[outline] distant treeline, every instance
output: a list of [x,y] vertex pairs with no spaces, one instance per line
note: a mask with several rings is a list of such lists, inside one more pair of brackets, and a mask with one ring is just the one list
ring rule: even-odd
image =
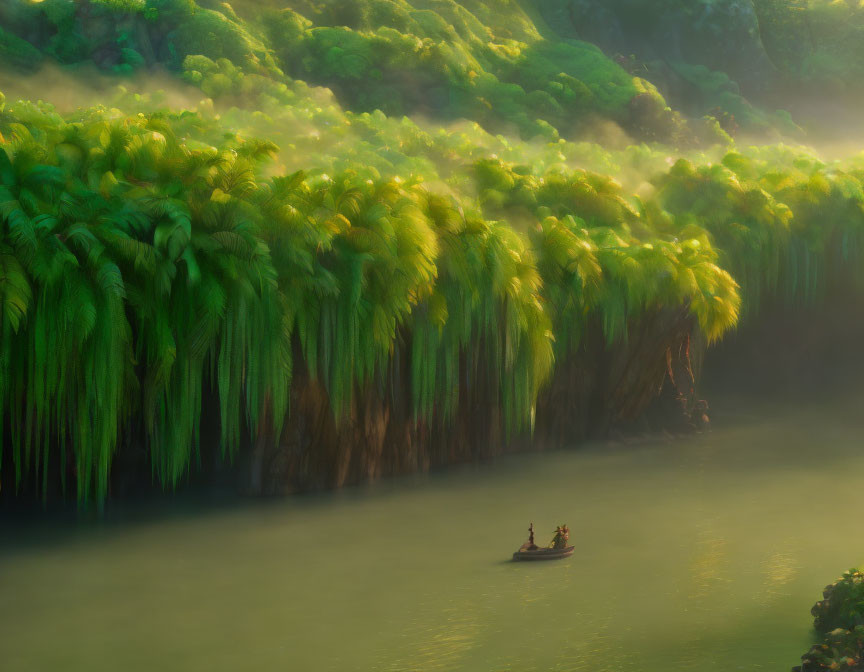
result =
[[[748,102],[735,78],[755,70],[763,78],[745,89],[760,92],[788,80],[849,85],[858,81],[858,37],[864,16],[857,8],[820,5],[805,9],[824,33],[832,30],[838,39],[820,41],[818,49],[800,39],[800,11],[780,11],[772,3],[731,0],[698,3],[662,2],[591,3],[584,0],[533,3],[438,0],[236,0],[232,4],[215,0],[9,0],[0,6],[0,57],[5,63],[31,72],[52,61],[66,65],[92,63],[104,72],[128,77],[160,66],[181,74],[216,100],[243,96],[237,74],[252,75],[287,85],[299,80],[332,88],[343,106],[356,112],[381,111],[391,116],[420,115],[444,121],[469,118],[491,131],[547,140],[591,136],[600,120],[612,121],[638,140],[656,140],[684,146],[721,141],[738,131],[798,133],[787,113],[775,112],[777,101]],[[763,25],[772,51],[777,68],[763,52],[758,32]],[[199,68],[188,56],[203,56],[218,65]],[[809,54],[809,59],[792,67],[792,54]],[[748,68],[740,67],[746,53]]]

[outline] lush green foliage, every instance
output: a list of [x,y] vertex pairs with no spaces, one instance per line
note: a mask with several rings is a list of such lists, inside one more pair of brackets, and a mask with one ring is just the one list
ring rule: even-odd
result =
[[785,71],[804,81],[813,81],[840,88],[860,84],[864,75],[862,68],[862,39],[864,28],[864,6],[855,1],[811,0],[807,3],[772,0],[761,0],[755,4],[773,62]]
[[[161,65],[181,73],[215,99],[230,99],[245,94],[237,79],[248,74],[290,87],[297,79],[331,88],[344,106],[355,112],[383,111],[387,115],[420,114],[441,120],[469,119],[489,130],[548,140],[596,133],[598,118],[613,120],[638,138],[683,144],[725,141],[738,130],[795,134],[801,132],[787,113],[774,111],[775,100],[760,100],[759,90],[779,91],[779,98],[794,96],[794,86],[814,86],[840,93],[861,83],[860,34],[864,27],[864,13],[858,3],[828,1],[714,0],[700,2],[621,0],[602,2],[567,0],[535,2],[457,0],[237,0],[232,4],[210,0],[9,0],[0,10],[0,55],[6,63],[33,69],[46,57],[68,65],[92,62],[105,71],[129,75]],[[636,52],[654,55],[650,61],[614,53],[625,39]],[[758,98],[756,106],[743,95],[740,80]],[[204,57],[219,66],[204,65],[186,57]],[[673,97],[678,111],[670,109],[661,91]],[[596,40],[607,52],[573,37]],[[676,38],[657,41],[657,36],[673,31]]]
[[850,672],[859,672],[862,668],[862,656],[864,656],[864,626],[857,626],[850,629],[839,628],[828,633],[824,637],[822,642],[813,646],[802,658],[802,665],[793,669],[797,672],[827,672],[831,670],[846,670]]
[[[60,0],[13,0],[0,14],[9,48],[15,47],[22,65],[37,65],[42,53],[65,64],[94,62],[102,69],[126,75],[160,64],[179,72],[215,99],[231,99],[244,94],[238,79],[250,75],[291,87],[296,78],[330,87],[345,106],[356,112],[382,111],[390,115],[418,113],[444,120],[469,119],[494,132],[517,132],[524,137],[548,140],[590,132],[598,117],[612,120],[647,138],[689,142],[724,139],[698,122],[693,128],[669,109],[655,86],[630,74],[589,43],[543,37],[516,1],[495,3],[415,0],[329,0],[323,3],[246,0],[234,4],[187,0],[87,0],[78,4]],[[31,56],[32,47],[15,35],[26,35],[40,53]]]
[[813,605],[812,613],[815,618],[815,628],[820,633],[822,641],[814,645],[802,658],[802,665],[795,669],[801,672],[816,672],[841,669],[856,671],[864,667],[864,602],[864,573],[852,568],[836,581],[825,589],[822,600]]
[[747,156],[737,153],[728,153],[720,165],[698,167],[681,160],[667,175],[657,179],[658,199],[667,211],[677,216],[679,226],[699,226],[709,231],[716,245],[722,250],[722,262],[745,287],[748,309],[756,310],[766,295],[779,295],[789,301],[820,299],[833,283],[858,284],[864,228],[861,209],[864,202],[860,169],[856,161],[845,167],[827,165],[810,156],[782,148],[754,150]]
[[[21,102],[2,112],[2,186],[2,404],[19,480],[35,469],[46,479],[48,462],[68,448],[75,458],[79,497],[103,497],[118,434],[143,427],[157,477],[168,486],[183,476],[196,447],[206,389],[217,393],[223,451],[232,455],[247,436],[279,436],[297,352],[305,368],[324,383],[337,415],[365,385],[376,383],[412,399],[415,417],[447,422],[464,392],[460,361],[483,370],[510,429],[530,426],[538,392],[559,357],[578,349],[585,324],[598,319],[610,344],[626,337],[631,320],[662,306],[687,306],[709,341],[720,336],[737,322],[740,299],[733,275],[741,279],[747,301],[808,296],[831,281],[826,268],[857,270],[862,247],[861,171],[825,165],[795,150],[726,155],[723,164],[697,167],[682,161],[658,175],[656,196],[638,200],[607,176],[565,166],[567,154],[586,156],[587,148],[554,142],[529,165],[494,159],[469,160],[479,146],[450,135],[431,138],[415,127],[372,116],[352,117],[347,125],[370,137],[413,138],[426,163],[398,151],[389,178],[374,168],[267,177],[277,146],[226,129],[213,114],[157,112],[127,116],[117,110],[90,109],[65,120],[48,106]],[[425,167],[431,181],[444,166],[451,171],[448,188],[392,175],[394,165]],[[630,152],[626,160],[659,168],[664,156]],[[392,361],[410,358],[410,381],[397,380]],[[468,162],[454,162],[445,149],[462,141]]]
[[864,624],[864,573],[855,569],[850,569],[832,584],[826,587],[823,594],[823,599],[814,605],[812,613],[815,618],[815,627],[819,632],[824,634],[839,628],[849,630]]
[[[361,2],[223,3],[187,0],[45,0],[37,4],[17,0],[0,7],[0,55],[17,67],[34,67],[45,57],[67,64],[93,63],[116,76],[137,74],[161,64],[181,75],[189,88],[137,95],[135,79],[127,79],[108,105],[61,115],[48,104],[20,101],[0,109],[0,433],[18,484],[36,480],[46,492],[54,473],[74,475],[81,500],[105,498],[111,467],[120,436],[146,443],[156,480],[172,487],[194,466],[205,417],[217,417],[221,451],[228,458],[250,442],[277,442],[294,386],[307,375],[321,382],[334,416],[344,418],[363,393],[408,400],[414,423],[447,427],[472,397],[483,397],[509,432],[531,431],[538,395],[561,361],[580,351],[592,327],[611,351],[625,343],[638,320],[670,308],[685,314],[706,342],[715,341],[767,301],[817,300],[834,286],[864,281],[864,162],[825,163],[806,150],[787,147],[736,149],[716,118],[689,121],[669,108],[655,87],[582,42],[546,38],[516,2],[394,0]],[[640,144],[617,150],[564,139],[585,130],[599,116],[618,121],[645,139],[675,141],[679,148]],[[677,68],[720,92],[730,92],[724,77],[678,64]],[[403,111],[464,121],[446,126],[397,116]],[[332,86],[335,94],[294,77]]]
[[[836,116],[841,99],[851,112],[858,107],[862,82],[861,51],[864,12],[858,0],[613,0],[535,0],[534,5],[553,31],[563,37],[576,38],[597,44],[632,74],[651,81],[677,111],[695,118],[707,114],[716,118],[728,133],[760,131],[761,136],[775,129],[786,135],[796,136],[796,122],[812,131],[823,131],[829,109]],[[778,106],[790,109],[793,114],[777,110]]]
[[[66,122],[48,107],[23,103],[4,113],[1,127],[6,142],[0,155],[3,228],[3,403],[19,480],[28,469],[46,469],[52,449],[74,452],[80,497],[105,496],[110,459],[120,431],[142,422],[158,478],[171,485],[186,471],[199,434],[203,392],[208,386],[218,390],[223,449],[236,451],[243,428],[256,435],[260,417],[275,418],[266,433],[276,435],[285,412],[292,367],[292,342],[299,343],[307,367],[325,383],[337,413],[364,382],[387,375],[390,358],[410,341],[413,395],[417,416],[439,412],[443,421],[458,402],[457,362],[466,356],[498,383],[496,396],[513,429],[530,422],[537,393],[552,367],[550,316],[531,239],[542,254],[541,267],[572,285],[583,281],[579,257],[591,288],[579,310],[604,313],[610,339],[621,337],[627,318],[649,302],[690,301],[708,333],[719,332],[734,320],[701,308],[713,295],[735,307],[735,284],[713,264],[713,253],[696,245],[667,244],[656,251],[624,233],[550,216],[532,237],[465,211],[471,207],[397,179],[364,179],[354,174],[261,178],[259,161],[276,150],[272,144],[235,137],[218,148],[191,149],[180,134],[205,136],[214,129],[195,114],[122,116],[117,111],[89,110]],[[648,284],[638,262],[656,256],[670,276]],[[675,284],[680,264],[703,269],[703,286]],[[601,179],[581,172],[566,179],[570,188]],[[612,194],[606,207],[621,207],[619,194]]]

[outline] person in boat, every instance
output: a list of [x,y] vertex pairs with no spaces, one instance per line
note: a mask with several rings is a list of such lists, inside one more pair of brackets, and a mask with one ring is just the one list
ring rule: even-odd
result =
[[535,543],[533,522],[529,524],[528,532],[529,530],[529,537],[527,542],[522,546],[520,550],[535,550],[538,548]]
[[561,525],[556,528],[556,532],[551,544],[551,548],[558,550],[559,549],[563,549],[567,547],[567,542],[569,538],[569,528],[565,525]]

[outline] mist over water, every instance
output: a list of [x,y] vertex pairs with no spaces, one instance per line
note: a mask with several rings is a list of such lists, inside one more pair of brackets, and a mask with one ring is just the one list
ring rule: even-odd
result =
[[[864,507],[861,398],[798,405],[715,403],[715,431],[691,438],[505,458],[491,465],[390,482],[369,488],[226,508],[179,501],[159,513],[126,503],[100,523],[82,523],[58,535],[50,524],[4,526],[6,540],[0,551],[0,643],[6,670],[235,670],[239,669],[342,670],[587,670],[632,671],[789,669],[810,644],[811,622],[808,612],[825,582],[864,557],[864,542],[849,514]],[[543,544],[562,521],[570,525],[577,554],[565,562],[517,564],[508,561],[532,520]]]

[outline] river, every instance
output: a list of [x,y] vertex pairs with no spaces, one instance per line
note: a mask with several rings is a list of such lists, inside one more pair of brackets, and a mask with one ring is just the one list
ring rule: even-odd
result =
[[[755,416],[718,412],[712,433],[689,438],[591,446],[579,450],[506,457],[491,463],[327,494],[261,501],[168,497],[155,504],[128,503],[112,508],[102,520],[47,517],[0,519],[0,668],[5,672],[138,672],[276,670],[288,672],[527,671],[645,672],[790,670],[811,643],[811,608],[824,585],[864,557],[860,518],[864,503],[863,401],[767,408]],[[571,560],[522,564],[507,561],[524,539],[531,520],[544,544],[559,523],[567,522],[577,549]]]

